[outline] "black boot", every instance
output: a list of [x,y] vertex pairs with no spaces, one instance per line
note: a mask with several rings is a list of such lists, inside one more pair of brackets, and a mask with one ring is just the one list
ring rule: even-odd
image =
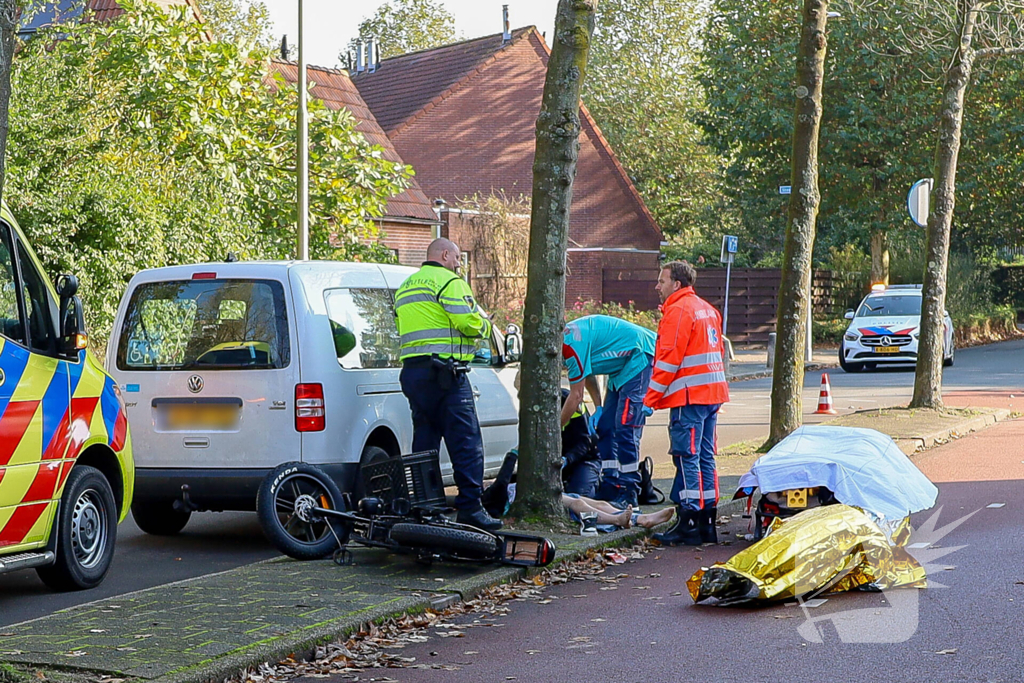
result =
[[652,535],[652,539],[666,546],[684,545],[695,546],[701,545],[701,538],[697,528],[697,516],[700,511],[685,509],[677,505],[676,512],[677,519],[675,525],[666,532]]
[[718,542],[716,523],[717,523],[717,507],[706,507],[699,512],[698,523],[698,527],[701,543],[708,543],[717,544]]
[[487,531],[495,531],[502,528],[502,522],[490,516],[486,510],[481,507],[474,511],[459,510],[456,519],[456,523],[472,526]]

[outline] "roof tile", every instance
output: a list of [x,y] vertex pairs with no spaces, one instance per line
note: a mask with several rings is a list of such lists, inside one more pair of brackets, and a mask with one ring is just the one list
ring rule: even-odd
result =
[[[384,149],[384,158],[394,162],[405,163],[390,140],[378,124],[366,103],[362,98],[345,71],[314,66],[308,66],[308,79],[314,84],[311,90],[313,96],[323,101],[328,108],[338,110],[344,107],[352,114],[357,123],[357,128],[371,144],[378,145]],[[415,178],[411,178],[409,188],[388,200],[385,216],[389,218],[412,218],[434,222],[437,218],[430,202]],[[296,63],[274,60],[271,67],[291,85],[298,81],[298,67]]]

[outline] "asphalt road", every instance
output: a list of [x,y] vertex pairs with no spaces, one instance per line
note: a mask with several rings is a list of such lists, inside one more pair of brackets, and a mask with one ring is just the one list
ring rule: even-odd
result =
[[[944,370],[943,386],[945,390],[995,389],[1024,390],[1024,339],[985,346],[956,350],[955,365]],[[912,397],[915,374],[913,365],[901,365],[896,367],[849,374],[838,368],[828,370],[835,410],[843,413],[901,404],[906,405]],[[743,441],[765,437],[770,416],[771,378],[733,382],[730,386],[730,403],[725,406],[719,418],[718,440],[720,448]],[[667,428],[669,411],[658,411],[647,422],[642,441],[643,453],[655,458],[656,462],[667,459],[668,443]],[[805,387],[802,395],[805,424],[814,424],[832,417],[812,414],[817,409],[820,387],[820,373],[810,372],[805,375]]]
[[[153,537],[141,532],[130,517],[119,527],[116,554],[110,573],[102,585],[94,590],[57,595],[48,590],[31,570],[0,576],[0,625],[32,619],[66,607],[184,579],[222,571],[278,555],[260,532],[255,515],[250,513],[196,513],[180,535],[173,537]],[[1024,340],[957,351],[957,365],[946,370],[945,386],[952,389],[999,388],[1024,389]],[[912,368],[848,375],[837,369],[830,373],[836,408],[843,412],[907,402],[911,396],[914,377]],[[732,399],[720,419],[719,446],[766,435],[768,422],[770,379],[734,383],[731,388]],[[652,417],[643,437],[643,451],[659,460],[667,459],[667,411],[661,411]],[[818,374],[809,373],[804,394],[805,413],[814,412],[818,394]],[[809,424],[817,418],[808,416]]]
[[[1024,605],[1024,507],[1021,486],[1024,474],[1024,421],[1018,419],[922,455],[918,465],[939,484],[939,508],[916,515],[913,542],[932,541],[938,548],[910,551],[929,564],[928,589],[899,589],[881,593],[849,593],[830,596],[823,605],[812,608],[782,605],[753,609],[693,606],[684,583],[698,567],[725,560],[746,542],[702,549],[662,548],[635,562],[607,569],[606,575],[629,574],[616,583],[572,582],[546,590],[542,601],[512,602],[509,615],[476,614],[452,620],[457,624],[485,624],[493,628],[465,628],[465,637],[440,637],[432,631],[427,641],[410,645],[399,652],[421,664],[455,667],[448,670],[389,669],[387,676],[401,683],[503,681],[613,681],[625,683],[685,680],[747,683],[760,682],[879,681],[917,683],[922,681],[995,682],[1020,681],[1024,660],[1020,648],[1019,626]],[[936,533],[925,532],[932,513],[939,514]],[[745,530],[743,521],[731,525],[732,537]]]

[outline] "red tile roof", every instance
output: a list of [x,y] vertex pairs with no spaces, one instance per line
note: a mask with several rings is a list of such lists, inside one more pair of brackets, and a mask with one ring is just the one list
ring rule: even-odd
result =
[[[310,94],[324,102],[329,109],[337,110],[343,107],[349,111],[357,122],[357,128],[371,144],[378,145],[384,149],[384,157],[390,161],[405,163],[374,117],[367,105],[345,71],[314,66],[308,66],[308,79],[314,83]],[[416,180],[412,177],[409,187],[400,194],[388,200],[386,211],[386,218],[411,218],[433,222],[438,221],[432,205]],[[281,74],[288,83],[293,84],[298,81],[298,67],[296,63],[273,60],[272,65],[273,70]]]
[[[102,22],[111,20],[123,14],[124,10],[119,5],[117,0],[88,0],[88,9],[95,13],[94,20]],[[158,5],[165,8],[173,6],[189,5],[193,11],[193,16],[197,19],[201,18],[196,0],[151,0]]]
[[494,35],[382,60],[373,73],[351,74],[360,93],[375,115],[380,126],[390,134],[450,88],[458,84],[485,64],[494,59],[497,53],[533,29],[531,27],[514,30],[512,40],[503,45],[501,33]]
[[[429,197],[443,197],[452,204],[475,195],[487,196],[498,191],[513,195],[531,195],[536,119],[540,109],[549,50],[535,27],[515,30],[511,41],[504,43],[498,34],[382,61],[374,73],[358,73],[352,80],[403,158],[417,169],[417,179]],[[587,109],[581,108],[580,151],[574,188],[570,232],[570,247],[659,249],[663,235]]]

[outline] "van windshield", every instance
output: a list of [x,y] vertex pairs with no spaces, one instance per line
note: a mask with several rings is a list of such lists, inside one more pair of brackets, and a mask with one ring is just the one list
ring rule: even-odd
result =
[[146,283],[138,286],[133,293],[126,312],[118,343],[117,366],[122,370],[249,369],[282,368],[288,366],[290,353],[287,319],[283,287],[280,282],[268,280],[210,279]]

